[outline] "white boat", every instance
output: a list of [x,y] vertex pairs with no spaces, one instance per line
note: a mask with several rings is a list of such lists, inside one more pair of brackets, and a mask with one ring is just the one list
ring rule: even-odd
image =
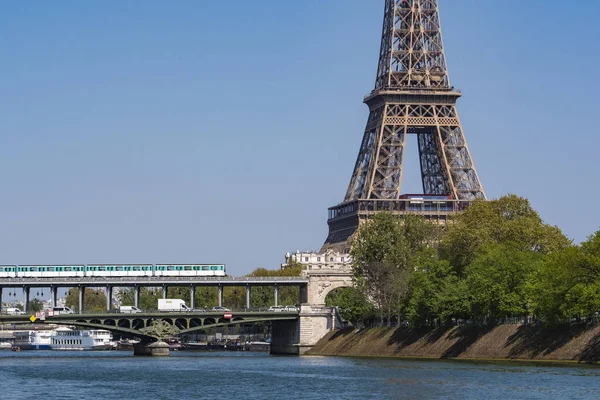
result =
[[0,342],[0,350],[7,350],[11,349],[12,345],[11,343],[7,342]]
[[51,338],[50,349],[55,350],[109,350],[113,348],[112,335],[110,331],[104,330],[75,330],[68,328],[57,328]]
[[15,350],[50,350],[51,338],[53,335],[54,331],[48,330],[30,330],[28,331],[15,331],[14,334],[15,339],[11,349]]

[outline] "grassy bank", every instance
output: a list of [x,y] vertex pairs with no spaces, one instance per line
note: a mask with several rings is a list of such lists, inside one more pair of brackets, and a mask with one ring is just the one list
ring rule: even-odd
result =
[[397,357],[412,358],[460,359],[477,360],[498,360],[559,361],[594,363],[600,361],[600,326],[590,326],[582,324],[568,327],[552,328],[529,325],[503,325],[492,327],[472,327],[468,326],[431,329],[385,328],[372,328],[360,330],[352,329],[330,332],[307,354],[312,355]]

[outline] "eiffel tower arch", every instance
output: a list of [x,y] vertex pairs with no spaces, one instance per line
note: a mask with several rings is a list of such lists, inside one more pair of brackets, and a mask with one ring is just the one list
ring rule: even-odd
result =
[[[451,85],[445,59],[438,5],[438,0],[385,0],[382,36],[375,88],[364,100],[370,111],[355,167],[343,202],[329,209],[328,223],[330,231],[321,251],[332,250],[348,252],[348,241],[361,223],[376,212],[387,211],[395,214],[418,213],[429,219],[445,222],[450,214],[463,210],[475,199],[486,199],[467,144],[456,108],[456,103],[462,93]],[[423,192],[419,195],[402,194],[401,190],[406,137],[410,134],[417,135]]]

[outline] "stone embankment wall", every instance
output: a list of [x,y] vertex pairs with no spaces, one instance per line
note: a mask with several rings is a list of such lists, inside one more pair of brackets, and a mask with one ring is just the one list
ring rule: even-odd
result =
[[329,332],[307,355],[349,356],[372,356],[385,357],[389,356],[431,358],[485,359],[489,360],[502,359],[510,359],[554,361],[600,362],[600,325],[592,326],[581,325],[558,328],[549,328],[531,325],[502,325],[494,327],[460,327],[429,329],[388,328],[350,329]]

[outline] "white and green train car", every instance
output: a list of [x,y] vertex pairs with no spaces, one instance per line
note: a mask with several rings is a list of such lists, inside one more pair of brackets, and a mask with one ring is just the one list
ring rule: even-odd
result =
[[179,277],[210,276],[217,277],[226,275],[225,264],[111,264],[89,264],[87,265],[24,265],[0,266],[0,277],[17,278],[71,277]]

